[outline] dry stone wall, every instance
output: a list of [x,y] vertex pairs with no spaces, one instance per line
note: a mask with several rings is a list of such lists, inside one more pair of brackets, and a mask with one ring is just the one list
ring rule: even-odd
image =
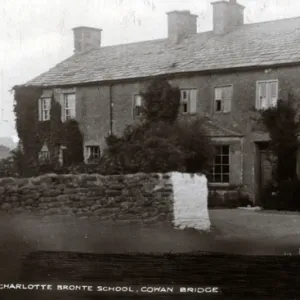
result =
[[156,224],[162,222],[172,224],[176,227],[183,229],[187,227],[208,230],[210,226],[207,208],[207,182],[204,176],[175,173],[167,174],[144,174],[124,175],[104,176],[96,174],[65,175],[49,174],[34,178],[19,179],[13,178],[6,178],[0,179],[0,210],[9,214],[27,214],[41,216],[50,216],[54,215],[69,216],[86,219],[130,223]]

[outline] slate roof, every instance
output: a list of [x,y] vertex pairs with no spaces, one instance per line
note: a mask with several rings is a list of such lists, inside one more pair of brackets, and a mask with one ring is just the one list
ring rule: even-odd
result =
[[246,24],[221,37],[210,32],[199,33],[184,40],[178,44],[172,44],[168,39],[164,39],[112,46],[103,47],[80,54],[75,54],[40,76],[30,81],[25,85],[49,86],[72,85],[76,84],[145,77],[157,75],[198,71],[209,71],[243,67],[264,66],[300,62],[300,17],[259,23]]

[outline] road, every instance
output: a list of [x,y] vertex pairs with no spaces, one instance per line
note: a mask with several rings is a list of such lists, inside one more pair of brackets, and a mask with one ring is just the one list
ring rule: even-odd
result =
[[192,230],[176,230],[164,224],[157,226],[148,227],[116,225],[108,223],[92,222],[85,220],[64,220],[52,217],[46,221],[30,216],[1,216],[0,274],[0,281],[6,281],[17,280],[22,262],[22,254],[38,250],[55,251],[67,251],[105,253],[144,252],[150,253],[157,252],[183,252],[196,251],[223,252],[236,254],[259,255],[282,255],[286,252],[292,255],[299,255],[300,241],[300,214],[288,214],[223,209],[209,211],[212,228],[211,233],[203,233]]

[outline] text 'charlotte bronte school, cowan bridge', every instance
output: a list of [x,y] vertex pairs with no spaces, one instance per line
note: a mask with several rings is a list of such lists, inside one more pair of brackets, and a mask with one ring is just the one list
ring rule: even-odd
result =
[[[139,112],[141,104],[140,92],[152,76],[165,76],[173,86],[178,86],[181,90],[182,102],[181,113],[190,116],[201,116],[206,118],[208,130],[218,150],[210,180],[210,184],[221,191],[240,186],[251,196],[252,200],[257,199],[262,185],[270,175],[264,150],[270,137],[252,119],[255,109],[266,108],[275,104],[278,98],[286,99],[288,93],[300,93],[299,77],[300,47],[300,17],[252,24],[244,24],[244,7],[235,0],[213,2],[213,31],[197,33],[197,16],[187,11],[174,11],[167,13],[168,38],[113,46],[101,47],[102,30],[88,27],[74,27],[74,54],[45,73],[26,83],[25,86],[36,86],[43,87],[43,94],[39,102],[39,121],[46,121],[50,116],[51,95],[61,103],[63,121],[73,117],[78,121],[84,137],[84,149],[85,157],[100,155],[100,151],[105,145],[105,138],[109,132],[121,134],[126,124],[132,123]],[[47,144],[40,150],[47,151]]]

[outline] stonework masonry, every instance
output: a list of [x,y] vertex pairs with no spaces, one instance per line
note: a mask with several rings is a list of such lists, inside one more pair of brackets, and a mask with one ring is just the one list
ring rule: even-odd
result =
[[49,174],[34,178],[22,179],[6,178],[0,179],[0,211],[9,214],[23,214],[46,217],[51,216],[73,216],[74,218],[87,219],[95,221],[109,221],[125,224],[155,224],[163,223],[180,229],[191,228],[206,231],[210,229],[210,222],[207,207],[208,194],[206,177],[202,175],[177,173],[164,174],[144,174],[104,176],[93,174],[63,175]]
[[[184,89],[194,88],[198,90],[197,116],[208,117],[216,120],[226,128],[241,132],[243,136],[239,140],[231,137],[224,137],[214,140],[218,143],[234,144],[232,151],[236,154],[231,167],[231,179],[230,186],[243,186],[254,202],[257,197],[258,183],[256,166],[257,162],[257,142],[269,141],[268,135],[260,129],[252,119],[256,98],[256,81],[276,79],[279,83],[279,98],[287,100],[288,93],[299,94],[300,90],[298,83],[299,66],[293,66],[268,69],[264,68],[253,70],[232,72],[225,72],[214,74],[196,74],[187,76],[173,77],[169,80],[172,85]],[[110,130],[110,98],[113,103],[112,113],[113,133],[121,135],[126,125],[133,123],[133,95],[142,91],[146,82],[138,79],[130,81],[81,87],[76,88],[77,98],[77,118],[84,136],[84,145],[99,145],[102,150],[105,146],[105,138]],[[225,85],[233,85],[233,95],[230,113],[219,113],[214,111],[214,87]]]
[[153,174],[149,175],[141,174],[122,176],[80,175],[60,175],[50,174],[35,178],[23,179],[5,178],[0,180],[0,188],[1,210],[5,212],[14,214],[23,213],[40,216],[59,215],[72,215],[78,218],[86,218],[98,220],[103,220],[120,221],[126,223],[156,223],[161,221],[166,222],[172,222],[172,186],[169,175],[165,175]]

